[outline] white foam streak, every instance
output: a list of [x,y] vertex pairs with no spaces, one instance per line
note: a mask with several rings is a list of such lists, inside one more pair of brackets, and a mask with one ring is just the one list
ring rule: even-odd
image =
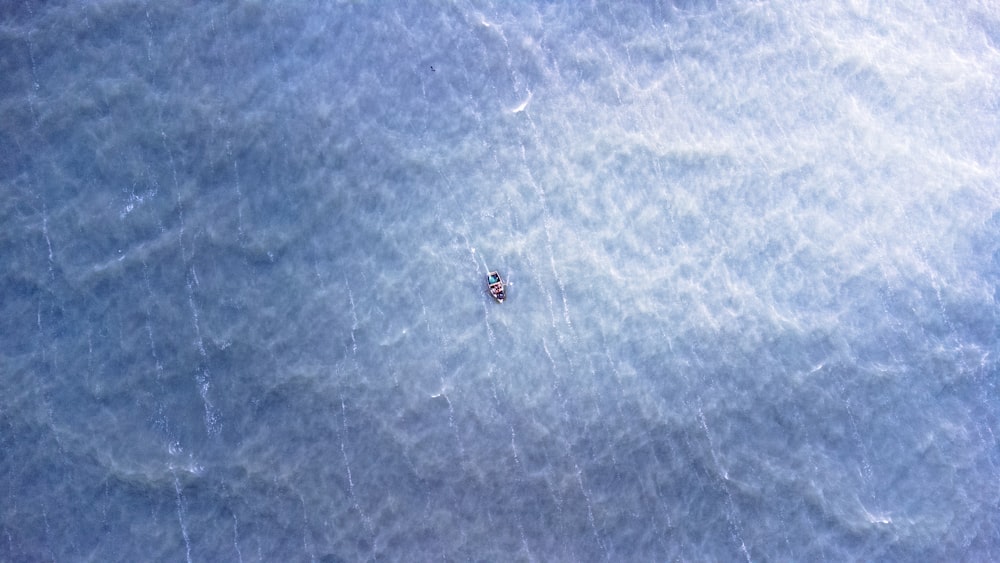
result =
[[[29,110],[32,116],[33,129],[37,130],[39,126],[39,122],[38,113],[36,107],[36,98],[40,89],[36,60],[34,56],[35,49],[31,38],[33,31],[28,31],[26,38],[27,49],[31,66],[32,86],[28,94],[28,102]],[[34,15],[30,7],[31,3],[25,3],[28,8],[29,14]]]
[[48,218],[47,207],[43,204],[42,225],[42,230],[46,242],[48,254],[48,266],[50,277],[54,275],[54,263],[53,250],[48,228]]
[[215,435],[219,433],[219,416],[216,412],[209,395],[211,385],[209,372],[204,365],[208,360],[200,328],[199,311],[195,303],[193,283],[197,282],[197,276],[194,267],[190,268],[190,278],[187,284],[188,303],[192,314],[192,319],[195,332],[195,344],[203,363],[198,369],[196,376],[200,395],[203,402],[206,430],[209,435]]
[[[856,418],[852,410],[850,399],[845,397],[844,402],[845,407],[852,430],[852,435],[859,451],[861,457],[862,469],[859,473],[865,482],[869,491],[871,488],[871,484],[873,476],[872,466],[869,460],[864,443],[862,439],[860,430],[859,430]],[[846,389],[842,386],[841,391],[846,394]]]
[[600,536],[599,532],[596,525],[590,493],[584,484],[582,471],[578,465],[574,463],[576,473],[577,481],[586,503],[588,515],[588,519],[595,539],[605,555],[606,560],[609,555],[607,547],[604,541]]
[[373,554],[375,549],[375,535],[373,525],[371,519],[361,506],[355,491],[355,486],[346,447],[347,422],[346,409],[346,405],[342,396],[341,398],[341,408],[342,422],[340,436],[341,441],[340,447],[345,466],[349,489],[349,495],[352,501],[354,509],[358,512],[367,531],[371,539],[371,543]]
[[514,428],[512,424],[509,424],[510,431],[511,437],[511,442],[510,440],[512,454],[515,464],[520,470],[521,466],[520,460],[518,454],[516,442],[516,433]]
[[205,413],[206,432],[211,436],[219,433],[219,418],[209,397],[210,383],[209,373],[203,364],[208,360],[200,329],[199,311],[195,302],[194,287],[200,285],[195,268],[189,264],[190,257],[184,241],[185,227],[185,221],[183,204],[180,197],[176,166],[173,157],[172,152],[169,148],[165,132],[161,131],[161,138],[164,148],[167,153],[174,179],[177,204],[177,211],[179,223],[178,240],[183,262],[188,268],[188,279],[186,283],[186,292],[193,325],[195,330],[195,345],[202,359],[202,363],[195,377]]
[[237,159],[233,156],[231,140],[226,142],[227,153],[232,162],[234,177],[236,198],[237,218],[237,225],[239,241],[242,245],[245,240],[245,236],[243,214],[243,196],[241,188],[240,175]]
[[749,563],[751,558],[742,533],[742,527],[735,503],[732,496],[730,489],[727,483],[729,479],[728,471],[723,467],[718,457],[711,432],[709,430],[702,408],[699,406],[697,410],[700,423],[706,435],[708,441],[710,453],[720,477],[720,485],[726,495],[727,503],[727,519],[729,522],[734,541],[739,544],[740,548],[746,559]]
[[355,333],[358,328],[359,324],[356,309],[355,301],[349,283],[345,277],[345,283],[347,290],[351,308],[352,322],[351,332],[352,350],[353,354],[357,355],[357,342]]
[[175,489],[176,509],[178,520],[181,530],[185,546],[186,559],[187,563],[192,563],[190,539],[186,521],[186,503],[183,496],[179,480],[173,468],[171,468]]
[[311,546],[309,540],[309,531],[310,529],[308,515],[304,498],[300,492],[299,496],[300,504],[302,511],[303,524],[302,529],[303,537],[302,539],[304,552],[308,554],[311,561],[315,561],[316,557],[314,551]]
[[489,304],[488,300],[483,300],[484,317],[484,321],[486,326],[488,339],[491,347],[495,345],[496,339],[494,331],[490,322],[489,313]]
[[560,291],[560,295],[563,303],[563,315],[567,326],[572,330],[572,324],[569,313],[568,302],[565,291],[565,285],[558,271],[554,257],[555,255],[553,248],[551,227],[552,219],[547,204],[545,191],[535,180],[527,161],[525,145],[522,142],[521,147],[522,162],[532,186],[534,187],[539,200],[542,211],[543,219],[543,226],[546,237],[546,247],[552,272]]
[[464,461],[466,458],[464,446],[458,427],[455,421],[455,411],[452,403],[447,395],[443,391],[441,395],[445,400],[448,406],[449,420],[449,425],[455,435],[456,443],[458,447],[460,460]]
[[518,520],[517,525],[521,540],[522,547],[529,562],[530,561],[537,561],[528,544],[526,536],[524,530],[523,526]]
[[233,512],[233,542],[235,550],[237,554],[237,560],[239,563],[243,563],[242,552],[239,545],[239,529],[237,516]]
[[529,89],[527,96],[519,105],[509,111],[512,113],[515,114],[525,111],[532,99],[533,94]]

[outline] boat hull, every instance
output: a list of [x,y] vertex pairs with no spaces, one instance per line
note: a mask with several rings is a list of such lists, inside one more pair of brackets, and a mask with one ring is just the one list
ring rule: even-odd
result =
[[499,273],[496,271],[490,271],[487,276],[487,282],[489,291],[492,297],[499,303],[503,303],[506,297],[505,290],[505,284]]

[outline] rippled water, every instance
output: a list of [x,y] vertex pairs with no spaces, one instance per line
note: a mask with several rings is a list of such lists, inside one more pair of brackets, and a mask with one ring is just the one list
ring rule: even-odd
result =
[[[991,560],[1000,556],[997,417],[1000,344],[1000,12],[993,3],[628,2],[586,7],[573,2],[375,3],[62,1],[0,7],[0,484],[0,559],[15,561],[484,560]],[[499,269],[510,283],[507,302],[496,305],[485,289],[487,269]]]

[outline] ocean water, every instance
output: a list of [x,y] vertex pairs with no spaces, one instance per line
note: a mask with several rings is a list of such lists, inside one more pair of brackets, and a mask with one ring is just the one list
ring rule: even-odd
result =
[[[992,0],[936,1],[376,2],[62,0],[3,3],[0,19],[0,561],[983,561],[1000,559],[1000,8]],[[487,269],[498,269],[510,282],[507,302],[494,304],[484,287]]]

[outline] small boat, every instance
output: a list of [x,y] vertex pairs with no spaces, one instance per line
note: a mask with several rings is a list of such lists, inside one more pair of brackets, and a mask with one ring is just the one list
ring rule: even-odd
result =
[[489,292],[498,303],[502,303],[505,298],[505,284],[500,275],[497,271],[490,271],[487,277]]

